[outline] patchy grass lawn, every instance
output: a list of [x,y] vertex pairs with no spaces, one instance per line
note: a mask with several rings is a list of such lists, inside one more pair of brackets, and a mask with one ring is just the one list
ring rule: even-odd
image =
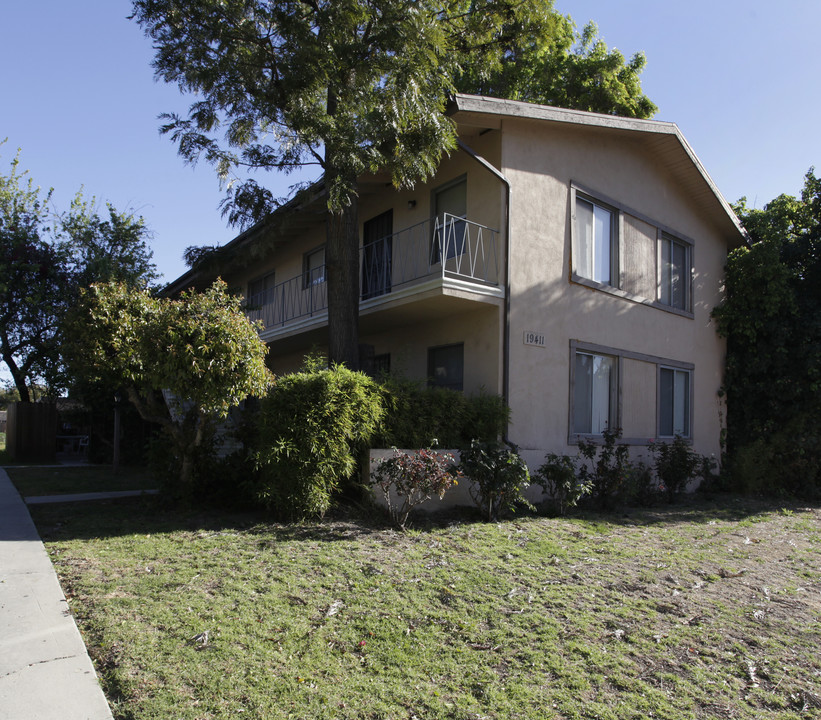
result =
[[121,720],[247,718],[359,719],[658,718],[818,718],[821,714],[821,508],[781,507],[726,496],[715,501],[692,497],[678,506],[641,510],[611,517],[592,515],[568,519],[531,517],[491,524],[455,517],[403,534],[357,516],[338,516],[321,523],[288,526],[263,522],[258,516],[168,512],[148,499],[89,505],[43,506],[31,508],[99,671],[116,718]]
[[157,487],[156,481],[151,478],[146,468],[140,467],[121,467],[118,474],[114,474],[111,466],[93,466],[6,467],[6,471],[21,496],[36,496],[96,492],[151,489]]

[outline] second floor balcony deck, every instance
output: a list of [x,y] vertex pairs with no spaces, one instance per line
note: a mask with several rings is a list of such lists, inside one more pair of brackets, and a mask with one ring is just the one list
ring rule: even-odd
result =
[[[474,294],[478,297],[502,298],[504,294],[498,232],[464,218],[446,214],[442,217],[424,221],[366,244],[360,248],[359,268],[360,312],[365,313],[398,301],[410,301],[425,294],[454,292]],[[324,265],[320,265],[274,285],[246,300],[247,316],[264,324],[263,336],[267,339],[327,323],[327,289]]]

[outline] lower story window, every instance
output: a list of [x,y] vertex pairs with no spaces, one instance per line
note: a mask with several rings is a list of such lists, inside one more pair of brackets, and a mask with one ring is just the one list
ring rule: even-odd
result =
[[618,427],[617,416],[617,388],[618,384],[617,357],[577,351],[575,355],[575,366],[573,396],[573,433],[584,434],[600,435],[606,428],[614,428]]
[[673,437],[677,435],[684,437],[690,437],[690,386],[691,375],[690,371],[663,367],[659,369],[659,436],[664,437]]
[[433,387],[443,387],[461,391],[463,387],[463,363],[464,347],[463,343],[428,348],[428,386]]

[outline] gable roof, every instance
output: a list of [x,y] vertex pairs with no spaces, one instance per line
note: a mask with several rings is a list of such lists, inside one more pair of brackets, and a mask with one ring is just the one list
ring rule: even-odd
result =
[[723,230],[736,240],[733,246],[743,244],[747,235],[736,215],[675,123],[623,117],[482,96],[458,94],[452,100],[447,111],[459,125],[501,128],[501,121],[506,118],[513,118],[571,125],[625,134],[637,139],[668,168],[682,188],[707,211]]

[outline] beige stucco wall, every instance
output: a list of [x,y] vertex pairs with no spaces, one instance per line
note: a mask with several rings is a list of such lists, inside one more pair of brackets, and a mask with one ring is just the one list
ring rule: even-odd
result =
[[[505,118],[500,129],[468,137],[469,146],[501,170],[512,184],[511,230],[510,403],[512,411],[511,440],[519,445],[531,468],[537,468],[547,451],[576,453],[569,439],[571,340],[629,353],[621,362],[620,403],[624,435],[637,441],[636,454],[657,431],[657,365],[653,358],[693,365],[693,446],[698,453],[718,455],[722,419],[717,393],[722,380],[724,348],[708,315],[718,301],[728,242],[735,241],[722,233],[645,144],[618,130]],[[465,392],[502,392],[504,304],[477,300],[455,301],[455,294],[409,300],[417,310],[386,307],[362,321],[362,342],[373,346],[376,354],[390,353],[393,371],[422,380],[427,375],[427,347],[465,342]],[[431,217],[433,193],[437,187],[466,174],[468,219],[499,230],[499,253],[503,259],[505,194],[503,184],[465,152],[458,151],[445,158],[435,178],[412,189],[397,190],[371,183],[359,201],[360,243],[363,223],[392,207],[395,232]],[[621,236],[625,297],[571,281],[571,188],[574,184],[592,195],[622,207]],[[695,271],[691,317],[651,306],[656,280],[654,268],[659,227],[691,243]],[[324,243],[324,225],[320,222],[228,283],[247,287],[247,282],[275,269],[278,282],[301,274],[303,254]],[[301,346],[292,339],[280,349],[274,341],[270,364],[276,373],[298,369],[305,351],[324,349],[325,337],[316,330]],[[527,332],[545,336],[543,348],[523,342]]]
[[[556,125],[513,119],[505,121],[502,169],[513,185],[511,245],[511,367],[510,402],[513,413],[511,439],[520,444],[532,468],[547,451],[575,453],[568,441],[571,340],[603,346],[694,365],[693,427],[695,451],[706,454],[718,454],[721,423],[717,394],[721,382],[724,348],[708,315],[720,298],[720,283],[728,242],[681,190],[668,171],[643,147],[628,137],[600,129],[563,128]],[[685,317],[636,301],[571,282],[571,183],[576,183],[593,194],[615,202],[693,242],[695,272],[692,317]],[[622,427],[626,437],[651,439],[656,433],[656,365],[631,359],[622,363]],[[526,346],[522,341],[525,330],[545,335],[545,347]],[[624,233],[647,231],[649,224],[631,220]],[[646,278],[637,280],[637,288],[648,282]]]

